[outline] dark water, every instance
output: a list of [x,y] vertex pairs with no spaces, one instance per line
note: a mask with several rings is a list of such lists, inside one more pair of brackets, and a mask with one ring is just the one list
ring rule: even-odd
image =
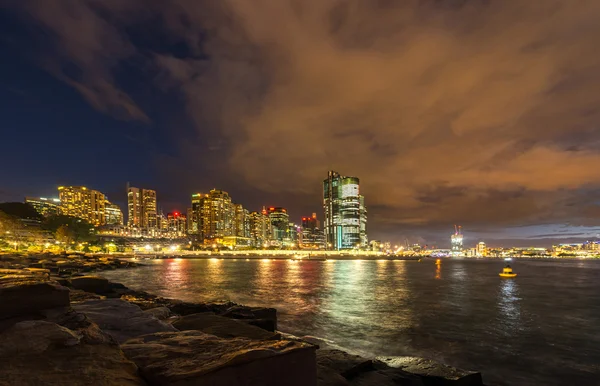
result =
[[415,355],[433,358],[454,366],[482,371],[486,384],[495,385],[600,385],[600,261],[519,261],[512,264],[519,276],[515,279],[501,279],[498,275],[503,266],[503,261],[467,260],[444,260],[439,269],[433,261],[308,261],[300,262],[269,260],[198,260],[175,259],[151,261],[147,267],[102,273],[110,279],[121,282],[130,287],[169,297],[190,301],[227,299],[244,304],[273,306],[279,310],[279,329],[298,335],[311,335],[328,340],[334,345],[364,355]]

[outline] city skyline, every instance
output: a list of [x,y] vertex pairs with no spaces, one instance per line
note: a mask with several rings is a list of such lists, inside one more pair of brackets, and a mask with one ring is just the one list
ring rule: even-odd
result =
[[[286,0],[273,7],[258,1],[255,9],[230,0],[207,5],[188,0],[148,5],[136,0],[120,5],[114,2],[73,1],[63,8],[55,2],[33,1],[11,2],[0,14],[0,47],[6,59],[0,65],[3,151],[0,155],[0,201],[22,201],[23,196],[52,197],[55,187],[66,184],[96,188],[125,209],[121,194],[125,180],[157,191],[163,212],[185,211],[189,193],[217,188],[227,191],[250,209],[269,205],[288,208],[293,219],[320,211],[318,182],[324,170],[338,170],[362,177],[361,187],[368,195],[370,238],[434,242],[445,246],[454,223],[464,226],[465,244],[482,240],[495,245],[550,245],[558,241],[583,241],[598,237],[600,212],[599,98],[600,56],[593,48],[599,27],[593,17],[600,9],[597,1],[577,3],[554,0],[542,12],[533,4],[516,1],[490,2],[398,2],[325,2],[320,8],[309,2],[302,13]],[[83,24],[94,27],[75,34]]]

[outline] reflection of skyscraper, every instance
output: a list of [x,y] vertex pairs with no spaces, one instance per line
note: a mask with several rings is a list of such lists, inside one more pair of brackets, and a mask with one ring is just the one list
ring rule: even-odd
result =
[[458,255],[462,254],[463,250],[463,240],[462,227],[460,226],[456,226],[455,224],[455,233],[451,235],[451,251],[453,255]]
[[356,177],[345,177],[334,171],[328,172],[328,178],[323,181],[323,204],[325,216],[324,230],[327,242],[332,248],[337,250],[344,249],[351,249],[367,245],[368,240],[366,230],[366,208],[364,204],[364,197],[360,195],[359,188],[359,179]]

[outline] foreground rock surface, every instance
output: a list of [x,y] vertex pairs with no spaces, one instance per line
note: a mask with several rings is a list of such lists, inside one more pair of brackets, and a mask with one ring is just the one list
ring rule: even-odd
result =
[[174,327],[181,331],[186,330],[197,330],[223,338],[228,338],[241,337],[258,340],[271,340],[280,338],[279,334],[273,333],[252,325],[247,324],[238,320],[215,315],[211,313],[198,313],[184,316],[172,323]]
[[31,386],[44,385],[55,386],[72,385],[144,385],[143,381],[137,374],[137,368],[133,363],[125,358],[117,344],[88,344],[75,332],[53,323],[44,321],[24,321],[16,324],[0,334],[0,385],[18,385]]
[[69,290],[61,286],[56,282],[45,277],[33,274],[29,275],[8,274],[0,277],[0,330],[6,328],[20,320],[35,319],[41,318],[44,310],[59,307],[65,307],[69,305]]
[[481,373],[454,368],[429,359],[409,356],[397,356],[395,357],[378,357],[377,360],[392,368],[398,369],[421,377],[425,385],[442,386],[451,386],[455,385],[466,386],[479,386],[483,385]]
[[150,334],[134,339],[122,345],[123,352],[139,367],[141,375],[149,385],[195,385],[226,386],[236,385],[243,386],[316,386],[315,347],[305,343],[286,341],[254,341],[242,338],[224,339],[198,331],[182,331],[178,332]]
[[152,315],[144,313],[138,306],[119,299],[107,299],[103,300],[91,300],[72,305],[75,310],[84,314],[94,322],[104,331],[110,335],[118,342],[122,343],[129,339],[142,335],[159,332],[177,331],[174,327],[157,319]]

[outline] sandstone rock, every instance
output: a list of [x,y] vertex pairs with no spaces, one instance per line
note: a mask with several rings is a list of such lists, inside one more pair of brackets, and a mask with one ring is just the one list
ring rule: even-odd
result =
[[208,313],[198,313],[184,316],[172,323],[174,327],[181,331],[188,330],[197,330],[220,337],[225,338],[243,337],[258,340],[268,340],[279,339],[280,335],[266,331],[260,328],[252,326],[240,321]]
[[78,303],[83,302],[89,300],[97,300],[106,298],[104,296],[91,293],[80,290],[71,289],[70,292],[70,299],[71,303]]
[[110,335],[116,340],[121,343],[131,338],[146,334],[157,332],[172,331],[177,331],[174,327],[166,323],[160,321],[154,317],[143,312],[138,306],[129,303],[120,299],[108,299],[104,300],[91,300],[72,305],[75,310],[84,314],[94,322],[104,331]]
[[69,290],[55,282],[39,276],[35,278],[16,275],[7,275],[0,278],[0,319],[8,319],[16,316],[29,315],[38,315],[41,310],[58,307],[69,306]]
[[231,302],[221,303],[191,303],[176,301],[170,301],[166,306],[170,308],[173,313],[183,316],[193,314],[207,312],[212,312],[216,314],[221,314],[236,304]]
[[0,356],[0,385],[5,386],[17,385],[22,386],[62,386],[66,385],[73,386],[141,386],[145,384],[137,373],[137,367],[130,361],[126,359],[117,345],[89,344],[79,344],[71,346],[51,346],[43,353],[21,351],[18,355]]
[[97,276],[82,276],[80,277],[76,277],[71,279],[71,284],[73,288],[85,291],[102,295],[110,291],[109,281],[105,278]]
[[317,386],[348,386],[350,385],[346,379],[335,371],[329,368],[323,366],[317,365]]
[[269,331],[275,331],[277,328],[277,314],[275,308],[253,307],[248,307],[237,305],[226,310],[222,315],[223,316],[238,319],[242,319],[247,321],[247,323],[254,325]]
[[317,351],[316,355],[317,359],[317,363],[321,366],[331,369],[347,379],[349,379],[357,375],[362,372],[374,370],[373,363],[372,361],[356,355],[352,355],[342,351],[334,349],[322,349]]
[[440,386],[460,385],[461,386],[479,386],[483,385],[481,374],[477,372],[462,370],[445,365],[429,359],[407,356],[398,356],[394,357],[378,357],[376,359],[390,367],[400,369],[408,373],[416,375],[420,377],[425,385]]
[[170,317],[171,316],[171,312],[168,307],[157,307],[153,308],[143,311],[145,313],[151,315],[160,320],[164,320]]
[[122,348],[128,358],[134,361],[140,369],[140,373],[149,385],[199,385],[222,386],[316,386],[316,368],[314,347],[299,342],[281,341],[253,341],[241,338],[231,339],[224,339],[198,331],[183,331],[172,333],[159,333],[143,336],[125,343]]
[[33,321],[25,321],[17,323],[2,333],[0,340],[0,357],[15,355],[25,352],[26,353],[40,354],[47,350],[50,346],[72,346],[80,343],[80,337],[68,329],[57,324],[39,320]]

